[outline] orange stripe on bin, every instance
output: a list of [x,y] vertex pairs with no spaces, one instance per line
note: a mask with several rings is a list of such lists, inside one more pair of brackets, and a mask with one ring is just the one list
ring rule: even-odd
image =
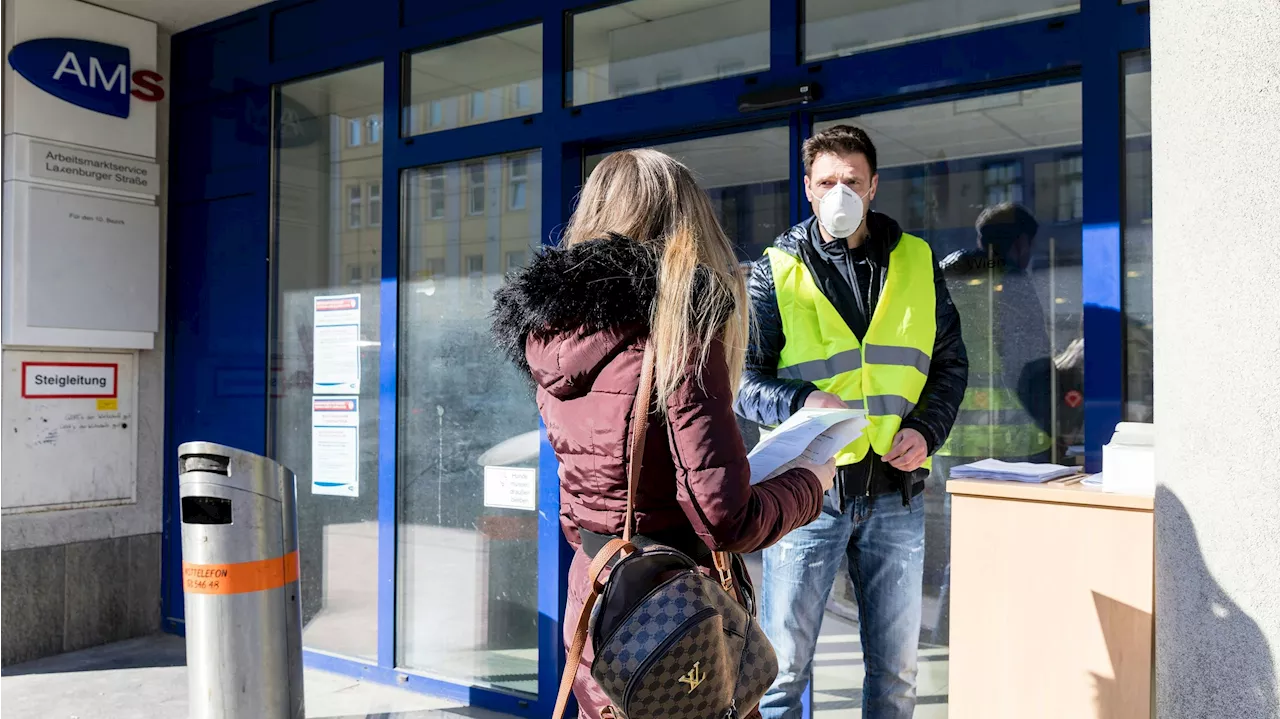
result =
[[184,591],[188,593],[222,595],[255,592],[278,588],[298,580],[299,574],[299,553],[295,551],[283,556],[271,559],[227,564],[200,564],[183,562]]

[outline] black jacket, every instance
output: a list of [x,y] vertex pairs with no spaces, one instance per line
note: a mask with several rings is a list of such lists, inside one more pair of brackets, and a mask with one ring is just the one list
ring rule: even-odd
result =
[[[755,326],[735,410],[743,417],[768,427],[780,424],[803,405],[804,399],[817,388],[809,382],[777,378],[776,366],[785,341],[770,260],[767,255],[754,262],[748,287],[754,311]],[[775,240],[775,247],[802,260],[823,292],[861,341],[885,282],[889,254],[903,235],[897,223],[883,214],[870,212],[866,221],[871,234],[865,246],[871,287],[854,287],[853,272],[836,264],[830,252],[823,249],[821,234],[813,217],[792,228]],[[951,431],[967,385],[968,361],[961,334],[959,315],[950,298],[942,272],[935,262],[936,334],[929,374],[916,408],[903,420],[902,427],[917,430],[925,438],[930,456],[940,448]],[[908,476],[885,463],[872,451],[861,463],[840,469],[835,497],[842,512],[847,498],[901,491],[905,500],[922,491],[927,470],[921,469]]]

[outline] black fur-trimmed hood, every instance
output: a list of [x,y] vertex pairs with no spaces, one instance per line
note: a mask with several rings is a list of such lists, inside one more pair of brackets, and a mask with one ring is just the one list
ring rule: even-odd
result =
[[526,342],[529,337],[545,338],[564,333],[593,334],[612,327],[648,323],[652,304],[657,292],[658,259],[650,247],[621,236],[610,236],[565,248],[550,248],[537,255],[527,267],[512,274],[496,294],[492,317],[492,332],[498,346],[521,371],[528,374],[530,370],[526,354]]

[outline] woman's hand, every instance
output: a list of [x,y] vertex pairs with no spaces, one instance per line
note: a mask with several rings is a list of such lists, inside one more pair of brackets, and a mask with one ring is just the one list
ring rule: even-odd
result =
[[831,460],[824,464],[818,464],[802,458],[797,460],[796,466],[810,471],[818,478],[822,486],[824,493],[832,488],[834,484],[834,480],[837,470],[834,456]]

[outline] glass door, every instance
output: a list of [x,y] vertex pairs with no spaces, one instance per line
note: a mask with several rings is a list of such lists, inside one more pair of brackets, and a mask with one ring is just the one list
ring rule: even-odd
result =
[[[815,132],[842,122],[864,128],[877,146],[880,181],[872,209],[891,216],[908,232],[925,239],[942,265],[951,297],[959,311],[969,362],[969,389],[948,442],[935,456],[925,495],[926,531],[923,612],[918,668],[916,717],[946,717],[948,688],[950,503],[944,487],[950,467],[984,458],[1079,463],[1083,460],[1083,328],[1081,290],[1083,196],[1081,88],[1077,82],[917,105],[816,123]],[[815,717],[849,719],[861,716],[863,665],[856,603],[846,571],[840,573],[826,614],[814,663],[812,708]]]
[[[1078,463],[1083,440],[1081,258],[1083,199],[1081,92],[1078,82],[931,103],[815,123],[814,132],[841,122],[865,128],[877,145],[880,182],[872,209],[889,215],[907,231],[926,240],[945,269],[949,288],[959,309],[970,360],[970,400],[960,413],[950,442],[937,454],[925,496],[926,546],[923,611],[917,681],[918,717],[945,717],[947,710],[950,509],[944,481],[951,466],[985,457]],[[793,222],[790,192],[800,192],[800,178],[789,177],[793,153],[787,127],[777,127],[648,145],[684,161],[713,200],[727,234],[737,243],[743,262],[753,261]],[[864,665],[857,605],[848,571],[841,569],[828,602],[814,662],[811,702],[812,716],[828,719],[860,718]],[[758,428],[738,419],[748,447],[758,441]],[[748,560],[757,583],[767,582],[757,556]],[[587,157],[587,174],[606,154],[601,153]]]
[[542,242],[541,153],[533,150],[408,170],[402,174],[398,488],[397,577],[397,665],[467,685],[490,687],[526,695],[536,695],[538,671],[538,515],[536,507],[539,449],[538,415],[531,388],[506,358],[495,350],[489,327],[493,296],[507,273],[523,267]]
[[272,255],[274,293],[269,434],[271,455],[296,473],[305,649],[376,661],[378,641],[377,579],[378,513],[379,295],[381,268],[383,150],[381,132],[383,66],[378,63],[283,85],[276,92],[276,154],[273,208],[275,231]]

